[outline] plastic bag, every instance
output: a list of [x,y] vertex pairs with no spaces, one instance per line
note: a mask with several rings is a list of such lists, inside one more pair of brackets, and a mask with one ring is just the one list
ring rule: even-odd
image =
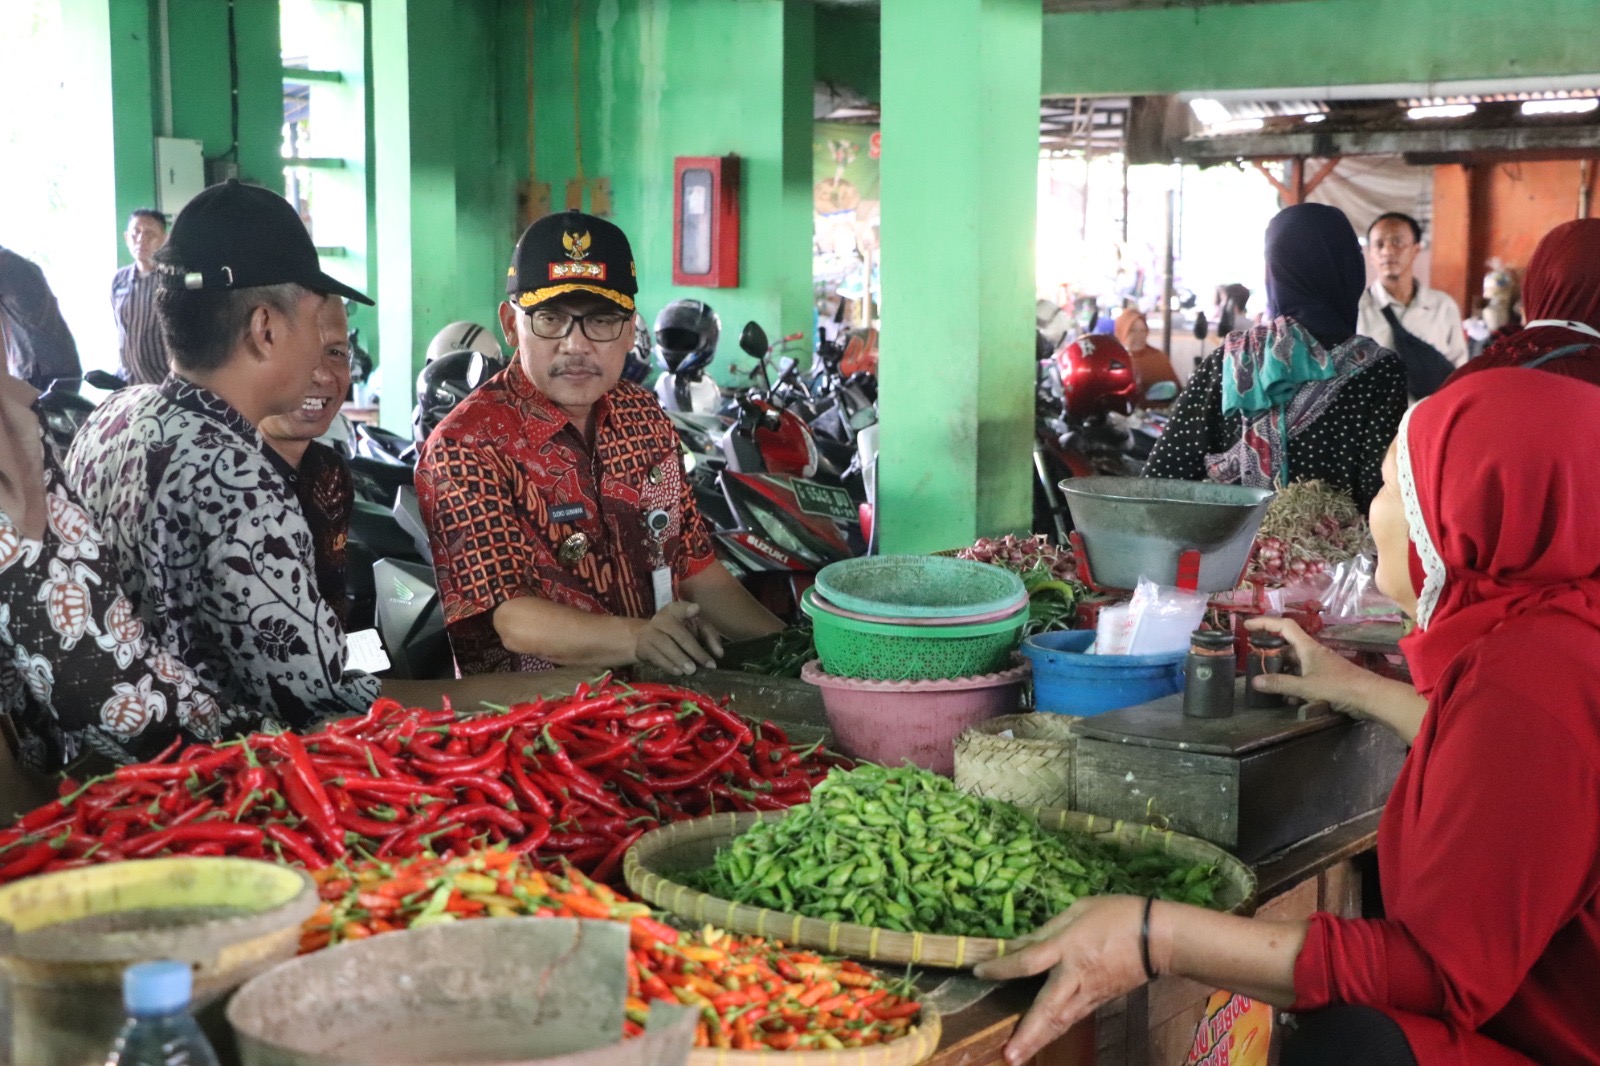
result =
[[[1177,653],[1188,648],[1190,635],[1200,624],[1208,605],[1208,595],[1160,585],[1141,577],[1124,616],[1115,616],[1109,635],[1103,627],[1097,637],[1096,652],[1102,654],[1150,655]],[[1103,618],[1113,608],[1101,612]]]
[[1374,582],[1375,560],[1364,554],[1360,554],[1347,561],[1336,565],[1331,573],[1330,585],[1320,598],[1323,620],[1331,624],[1367,621],[1397,620],[1402,616],[1397,604],[1376,589]]

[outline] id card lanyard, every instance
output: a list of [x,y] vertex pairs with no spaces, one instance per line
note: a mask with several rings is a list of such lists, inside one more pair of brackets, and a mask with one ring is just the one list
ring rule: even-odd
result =
[[649,539],[652,570],[652,585],[655,603],[655,609],[658,613],[674,600],[672,572],[665,559],[665,540],[670,523],[670,515],[666,510],[658,508],[645,513],[644,522]]

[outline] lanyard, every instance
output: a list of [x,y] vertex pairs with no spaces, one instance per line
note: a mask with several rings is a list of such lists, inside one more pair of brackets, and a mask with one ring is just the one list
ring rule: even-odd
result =
[[1562,328],[1581,333],[1600,339],[1600,332],[1585,323],[1567,320],[1542,319],[1526,323],[1524,328],[1531,329],[1537,327],[1553,327]]

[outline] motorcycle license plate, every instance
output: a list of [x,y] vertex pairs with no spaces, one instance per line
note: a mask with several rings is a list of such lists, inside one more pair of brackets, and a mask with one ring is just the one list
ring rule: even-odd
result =
[[846,490],[840,487],[823,485],[795,478],[790,484],[801,510],[805,513],[843,522],[853,522],[858,520],[857,509]]

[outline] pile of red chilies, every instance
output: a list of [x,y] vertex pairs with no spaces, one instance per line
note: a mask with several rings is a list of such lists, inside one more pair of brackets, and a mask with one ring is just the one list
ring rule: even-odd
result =
[[226,855],[283,861],[316,870],[353,852],[378,858],[457,853],[500,843],[554,868],[563,859],[600,881],[618,882],[623,852],[645,832],[661,824],[719,811],[783,809],[808,800],[812,786],[842,761],[815,750],[796,752],[776,725],[751,725],[707,695],[670,685],[620,683],[607,677],[564,698],[516,704],[501,712],[459,719],[453,712],[409,709],[392,700],[378,700],[365,716],[333,722],[315,734],[255,734],[219,745],[172,746],[151,762],[125,766],[85,784],[63,781],[61,798],[28,814],[0,834],[0,882],[94,863],[166,855]]

